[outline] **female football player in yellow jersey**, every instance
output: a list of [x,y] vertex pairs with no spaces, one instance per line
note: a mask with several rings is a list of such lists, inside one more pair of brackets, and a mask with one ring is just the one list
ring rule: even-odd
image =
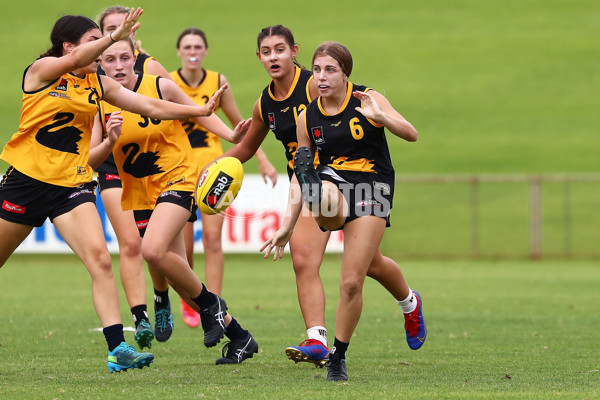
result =
[[[153,57],[141,48],[141,41],[135,39],[136,32],[132,32],[131,38],[133,39],[136,47],[135,52],[136,58],[136,62],[133,69],[138,73],[144,73],[159,76],[170,79],[168,71]],[[119,6],[117,5],[108,7],[97,16],[96,20],[103,34],[107,34],[118,27],[129,11],[127,7]]]
[[[167,278],[173,287],[202,317],[205,346],[210,347],[216,345],[225,333],[231,340],[224,350],[224,357],[217,359],[217,364],[240,363],[258,351],[258,345],[250,333],[242,328],[228,313],[225,301],[217,295],[209,292],[190,268],[186,258],[182,229],[188,220],[195,219],[196,204],[195,193],[198,171],[187,135],[179,121],[164,121],[123,111],[123,123],[114,125],[115,129],[121,129],[122,133],[114,145],[113,154],[123,185],[123,190],[121,202],[123,210],[132,210],[142,241],[142,255],[153,275],[161,275]],[[106,73],[126,88],[140,94],[183,104],[196,104],[172,81],[155,76],[134,73],[133,67],[135,60],[133,42],[129,39],[118,42],[103,52],[101,64]],[[102,105],[109,122],[120,109]],[[224,138],[230,141],[239,141],[233,134],[243,134],[250,124],[248,120],[241,132],[229,132]]]
[[[384,96],[366,87],[347,81],[352,71],[352,57],[346,47],[336,42],[326,42],[317,48],[312,59],[313,76],[320,96],[299,114],[297,125],[298,149],[294,157],[294,176],[291,181],[290,193],[302,191],[303,202],[291,198],[282,226],[264,246],[267,256],[273,249],[276,257],[281,257],[283,248],[291,237],[296,222],[305,204],[310,210],[320,228],[329,231],[342,229],[344,233],[344,247],[339,288],[340,295],[336,315],[336,337],[329,356],[327,381],[347,381],[345,354],[360,317],[363,302],[362,291],[364,280],[375,259],[381,258],[379,246],[389,219],[393,201],[395,175],[386,140],[385,128],[395,135],[409,142],[417,141],[417,130],[393,108]],[[406,341],[413,350],[420,348],[426,337],[426,328],[422,313],[420,294],[411,291],[396,263],[395,268],[397,278],[392,286],[390,281],[381,282],[398,299],[405,314]],[[319,156],[318,173],[312,156],[317,151]]]
[[[125,38],[139,27],[138,19],[143,11],[132,9],[119,27],[109,35],[103,37],[97,25],[90,18],[68,15],[60,18],[55,24],[51,34],[52,47],[25,69],[22,85],[23,92],[20,128],[6,145],[0,157],[11,165],[3,179],[0,188],[0,266],[4,265],[17,247],[29,234],[34,226],[41,226],[46,218],[50,218],[61,236],[83,262],[91,275],[94,306],[101,322],[109,350],[108,367],[111,372],[150,365],[154,357],[151,353],[139,353],[125,343],[112,264],[95,204],[95,184],[92,180],[92,167],[97,166],[96,161],[89,160],[89,147],[93,122],[98,110],[98,101],[103,100],[122,108],[160,119],[175,119],[207,115],[211,113],[221,92],[205,106],[187,106],[141,96],[126,89],[108,77],[100,77],[96,74],[97,60],[101,53],[113,43]],[[105,146],[106,156],[111,146]]]
[[[153,276],[155,320],[153,332],[147,313],[146,290],[146,284],[143,261],[141,250],[141,239],[138,233],[131,210],[124,211],[121,207],[122,184],[111,152],[104,162],[95,169],[98,179],[98,188],[103,205],[118,242],[119,252],[120,275],[122,284],[133,318],[136,330],[134,337],[139,348],[151,347],[153,337],[162,342],[168,340],[173,330],[173,318],[168,293],[168,282],[161,276]],[[140,41],[135,41],[136,45],[134,70],[138,73],[155,75],[170,79],[170,76],[164,67],[155,59],[142,50]],[[126,16],[128,11],[127,7],[117,6],[110,6],[98,15],[96,19],[103,35],[107,35],[118,27]],[[134,40],[136,32],[132,32],[130,37]],[[98,73],[105,73],[99,65]]]
[[[296,125],[298,115],[318,94],[311,72],[302,69],[295,61],[298,51],[292,32],[284,26],[276,25],[262,29],[257,38],[257,56],[272,80],[255,104],[251,126],[242,142],[226,152],[223,156],[235,156],[243,162],[249,159],[271,129],[276,138],[282,142],[288,162],[288,175],[291,179],[293,175],[293,157],[298,148]],[[299,216],[289,242],[293,266],[296,278],[298,300],[307,331],[308,338],[298,346],[291,346],[285,349],[288,358],[296,362],[310,362],[321,367],[326,364],[329,351],[327,344],[327,331],[325,327],[325,295],[319,271],[323,256],[330,234],[321,230],[311,216],[303,212]],[[367,272],[368,276],[376,280],[390,292],[402,307],[410,296],[403,291],[404,279],[396,262],[377,251]],[[403,307],[406,319],[411,309]],[[279,257],[283,253],[276,253]]]
[[[181,68],[170,73],[173,80],[184,92],[198,104],[204,104],[220,86],[228,82],[225,76],[217,72],[209,70],[203,68],[203,62],[208,52],[208,44],[205,33],[201,30],[196,28],[187,28],[180,33],[176,42],[177,54],[181,60]],[[221,214],[210,215],[199,213],[202,221],[202,240],[205,258],[205,274],[207,287],[216,294],[221,295],[224,271],[224,256],[222,246],[222,231],[224,218]],[[193,149],[197,164],[202,167],[210,163],[223,154],[219,137],[192,121],[188,121],[183,124]],[[231,124],[235,126],[243,119],[235,100],[230,86],[220,99],[219,106],[224,112]],[[260,147],[256,153],[260,174],[267,183],[267,176],[275,186],[277,178],[277,172]],[[184,236],[186,244],[186,251],[189,264],[193,269],[194,233],[192,221],[184,227]],[[184,322],[191,327],[197,327],[200,321],[199,315],[182,300],[182,312]]]

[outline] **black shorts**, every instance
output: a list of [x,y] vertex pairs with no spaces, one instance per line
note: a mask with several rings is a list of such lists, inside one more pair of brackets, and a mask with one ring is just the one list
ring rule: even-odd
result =
[[70,211],[79,205],[88,202],[95,203],[96,199],[95,191],[96,187],[96,181],[89,182],[76,187],[66,187],[54,185],[39,181],[19,172],[13,167],[9,167],[0,185],[0,218],[9,221],[29,226],[40,227],[48,217],[52,223],[55,218]]
[[106,189],[111,188],[122,188],[122,183],[120,177],[117,172],[113,173],[103,172],[97,172],[98,182],[99,191],[101,192]]
[[[376,216],[382,218],[386,221],[386,227],[390,227],[390,212],[393,205],[393,195],[394,189],[393,184],[379,181],[377,175],[369,173],[344,171],[344,179],[330,168],[318,168],[320,178],[324,181],[329,181],[336,185],[346,200],[349,207],[349,213],[345,220],[344,225],[353,220],[363,216]],[[335,230],[343,229],[343,224],[341,227]],[[322,227],[321,230],[325,231]]]
[[[169,191],[162,193],[156,201],[156,205],[163,202],[167,202],[176,204],[190,211],[191,214],[188,220],[190,222],[194,222],[198,219],[196,214],[197,204],[193,192],[183,191],[177,191],[169,190]],[[153,210],[133,210],[134,217],[140,236],[143,237],[150,218],[152,214]]]

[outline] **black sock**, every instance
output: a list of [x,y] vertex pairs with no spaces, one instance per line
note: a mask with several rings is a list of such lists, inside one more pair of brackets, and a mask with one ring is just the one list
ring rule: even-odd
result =
[[157,309],[161,309],[168,308],[169,306],[169,302],[168,289],[165,291],[159,291],[156,289],[154,289],[154,300],[155,312]]
[[349,343],[342,342],[337,339],[337,337],[335,337],[334,341],[334,345],[331,350],[330,353],[330,359],[334,358],[339,360],[341,359],[345,359],[345,356]]
[[120,343],[125,341],[124,337],[123,328],[123,324],[116,324],[103,328],[103,332],[108,345],[108,351],[112,351],[121,344]]
[[246,338],[248,334],[248,331],[243,329],[239,323],[234,319],[236,318],[232,318],[232,320],[230,323],[226,328],[225,335],[231,340],[240,340]]
[[149,322],[148,316],[147,313],[147,308],[146,304],[142,304],[140,305],[134,306],[131,310],[136,329],[141,322],[141,321],[145,320],[145,321]]
[[201,308],[199,309],[204,309],[212,305],[217,301],[216,299],[216,295],[215,295],[206,288],[204,284],[201,285],[203,285],[203,289],[198,297],[191,299]]

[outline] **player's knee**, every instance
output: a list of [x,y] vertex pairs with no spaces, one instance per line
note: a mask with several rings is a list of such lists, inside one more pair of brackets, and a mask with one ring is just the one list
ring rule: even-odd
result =
[[355,277],[349,277],[347,278],[343,278],[340,282],[340,293],[345,296],[351,298],[355,297],[362,292],[363,282],[362,280]]
[[119,248],[120,254],[125,257],[130,258],[138,257],[141,253],[141,242],[140,238],[129,238],[120,243]]
[[212,252],[222,252],[221,232],[212,232],[208,231],[203,233],[203,246],[205,251]]
[[318,275],[320,267],[320,256],[318,259],[314,254],[300,253],[301,254],[295,253],[292,258],[293,266],[294,271],[296,275]]
[[160,265],[161,261],[164,257],[165,253],[159,246],[156,246],[152,243],[145,242],[143,241],[141,246],[142,256],[144,260],[148,263],[155,265]]
[[111,277],[113,273],[112,266],[112,260],[109,253],[107,249],[98,248],[92,251],[90,256],[86,258],[85,262],[87,267],[91,274],[92,278],[110,275]]

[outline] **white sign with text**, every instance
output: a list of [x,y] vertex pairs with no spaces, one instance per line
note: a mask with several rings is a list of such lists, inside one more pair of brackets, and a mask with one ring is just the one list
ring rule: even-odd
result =
[[[289,183],[287,175],[280,175],[276,186],[272,187],[271,183],[265,184],[260,175],[246,175],[242,187],[237,197],[233,203],[223,214],[224,221],[222,236],[224,253],[249,253],[258,252],[263,243],[278,229],[283,219],[284,213],[287,206]],[[71,253],[70,249],[58,234],[53,224],[47,220],[42,227],[34,229],[24,242],[17,249],[16,253]],[[109,221],[99,196],[97,196],[97,206],[103,224],[105,236],[109,251],[115,255],[119,252],[117,240]],[[327,249],[328,252],[343,252],[343,236],[341,230],[332,233]],[[200,219],[194,223],[195,252],[202,253],[202,224]],[[84,232],[86,227],[81,227]]]

